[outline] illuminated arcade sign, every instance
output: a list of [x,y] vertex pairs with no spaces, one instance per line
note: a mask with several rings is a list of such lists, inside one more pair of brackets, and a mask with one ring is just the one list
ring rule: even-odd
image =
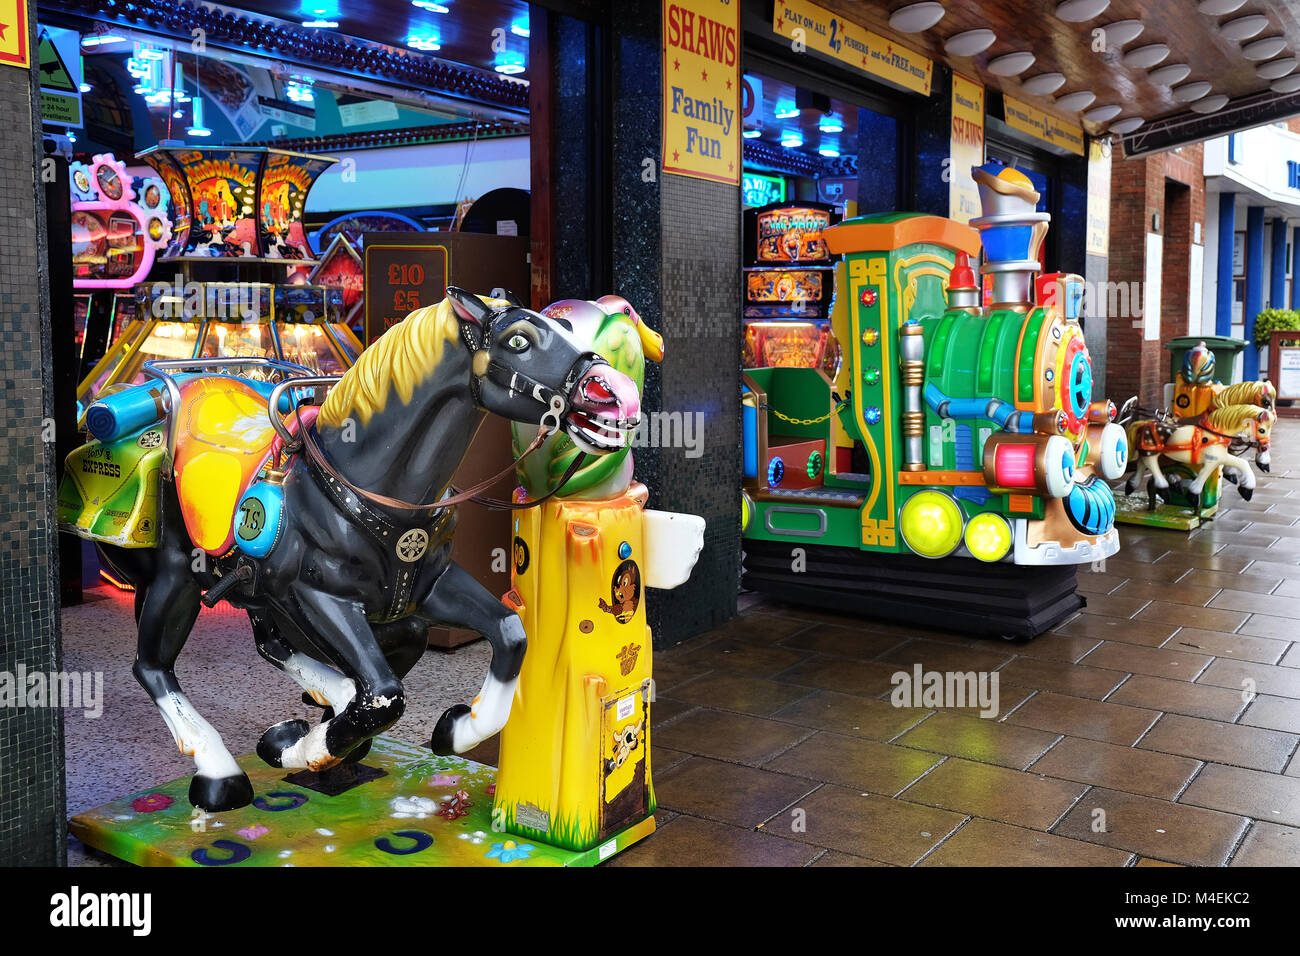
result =
[[746,206],[762,206],[777,202],[783,202],[786,198],[786,184],[784,178],[751,173],[746,173],[743,178],[743,201]]

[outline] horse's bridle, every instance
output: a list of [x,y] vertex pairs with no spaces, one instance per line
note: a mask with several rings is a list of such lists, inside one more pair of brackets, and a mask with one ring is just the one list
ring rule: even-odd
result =
[[559,390],[550,387],[526,374],[510,368],[491,358],[487,344],[495,330],[495,324],[518,306],[498,310],[483,324],[458,318],[461,336],[471,355],[471,371],[470,392],[476,406],[482,408],[481,382],[488,380],[507,390],[511,396],[528,395],[548,407],[539,424],[542,429],[558,430],[562,419],[570,407],[569,395],[576,384],[593,365],[603,361],[594,351],[580,352],[568,370]]
[[[471,354],[471,397],[480,409],[480,381],[489,379],[515,395],[526,393],[547,406],[540,420],[537,434],[525,450],[501,471],[463,491],[453,493],[434,502],[415,503],[362,489],[338,472],[311,435],[315,426],[304,426],[297,402],[292,405],[298,429],[293,441],[284,444],[286,454],[302,450],[313,465],[363,499],[384,507],[405,511],[421,511],[450,508],[469,500],[496,510],[523,510],[537,507],[559,493],[584,463],[588,455],[580,450],[557,484],[542,496],[525,502],[503,501],[485,496],[483,492],[513,472],[521,462],[535,452],[553,432],[559,432],[563,417],[571,407],[568,396],[578,381],[595,364],[604,360],[590,350],[579,354],[566,373],[561,390],[553,389],[525,374],[490,359],[480,363],[479,356],[489,356],[486,346],[495,320],[511,310],[503,308],[483,325],[465,320],[459,322],[462,337]],[[293,388],[293,379],[281,385]],[[274,402],[270,405],[272,416],[276,406]]]

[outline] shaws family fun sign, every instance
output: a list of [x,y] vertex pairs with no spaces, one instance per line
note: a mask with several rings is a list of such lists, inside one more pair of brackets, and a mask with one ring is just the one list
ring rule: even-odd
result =
[[665,0],[663,11],[663,171],[739,186],[741,176],[739,35],[738,0]]

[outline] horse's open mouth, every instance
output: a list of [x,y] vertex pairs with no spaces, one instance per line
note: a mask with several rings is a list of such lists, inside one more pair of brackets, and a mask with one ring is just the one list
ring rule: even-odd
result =
[[627,376],[608,365],[603,364],[594,367],[582,376],[571,397],[571,406],[566,421],[566,430],[577,447],[589,454],[603,455],[617,451],[627,446],[639,422],[639,394],[635,384]]

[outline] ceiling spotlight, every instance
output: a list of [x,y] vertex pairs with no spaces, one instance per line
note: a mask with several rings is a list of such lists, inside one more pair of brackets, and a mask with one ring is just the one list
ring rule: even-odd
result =
[[819,131],[827,133],[836,133],[843,132],[843,125],[841,121],[832,114],[826,116],[819,121]]
[[1204,81],[1196,81],[1175,87],[1172,91],[1175,100],[1182,103],[1188,103],[1206,96],[1212,88],[1211,83]]
[[1083,114],[1083,120],[1093,123],[1104,123],[1114,118],[1122,111],[1122,107],[1117,105],[1107,105],[1094,108],[1089,110]]
[[1260,78],[1270,80],[1278,79],[1293,72],[1300,63],[1296,57],[1289,56],[1262,64],[1256,68],[1256,73]]
[[1057,5],[1056,14],[1059,19],[1069,22],[1083,22],[1098,16],[1108,8],[1110,0],[1063,0]]
[[987,69],[995,75],[1008,77],[1018,75],[1028,69],[1035,60],[1035,55],[1027,51],[1020,51],[999,56],[988,62]]
[[1221,94],[1206,97],[1190,105],[1190,109],[1195,112],[1204,114],[1214,112],[1219,110],[1229,102],[1228,96]]
[[1241,17],[1231,20],[1219,25],[1217,29],[1220,35],[1226,38],[1239,41],[1255,36],[1268,26],[1268,18],[1263,15],[1256,14]]
[[1044,96],[1049,95],[1065,84],[1066,78],[1063,73],[1055,72],[1037,74],[1021,82],[1022,88],[1028,94],[1036,96]]
[[796,132],[788,132],[783,135],[780,141],[782,146],[786,148],[796,148],[802,146],[804,141],[801,135]]
[[1211,16],[1220,16],[1232,13],[1245,4],[1246,0],[1201,0],[1198,6],[1199,12]]
[[1293,75],[1284,77],[1273,82],[1269,87],[1273,92],[1285,94],[1295,93],[1300,90],[1300,75]]
[[1151,71],[1147,77],[1155,84],[1165,86],[1173,86],[1185,80],[1190,74],[1190,66],[1180,63],[1167,65]]
[[1101,28],[1104,33],[1107,44],[1114,47],[1120,47],[1136,38],[1144,31],[1144,25],[1140,20],[1130,19],[1111,23]]
[[841,154],[837,149],[830,147],[823,147],[818,150],[819,154],[824,157],[833,158],[838,158]]
[[1148,69],[1160,63],[1167,58],[1171,49],[1163,43],[1154,43],[1131,50],[1123,55],[1121,61],[1125,66],[1133,68]]
[[1267,60],[1282,52],[1286,46],[1286,38],[1282,36],[1276,36],[1257,40],[1243,46],[1241,52],[1246,59],[1256,61]]
[[984,51],[994,43],[997,38],[993,31],[986,29],[976,29],[954,35],[946,40],[944,46],[945,52],[954,56],[964,57],[973,56]]
[[749,139],[758,138],[761,134],[761,130],[757,128],[745,127],[742,134],[744,138]]
[[1110,132],[1125,135],[1141,127],[1145,122],[1143,118],[1139,117],[1126,117],[1111,124],[1108,129]]
[[1089,91],[1077,91],[1060,97],[1055,100],[1055,105],[1063,110],[1071,112],[1077,112],[1091,105],[1096,99],[1095,94]]
[[943,18],[946,12],[940,2],[918,2],[899,8],[890,16],[889,27],[903,33],[919,33],[931,28]]

